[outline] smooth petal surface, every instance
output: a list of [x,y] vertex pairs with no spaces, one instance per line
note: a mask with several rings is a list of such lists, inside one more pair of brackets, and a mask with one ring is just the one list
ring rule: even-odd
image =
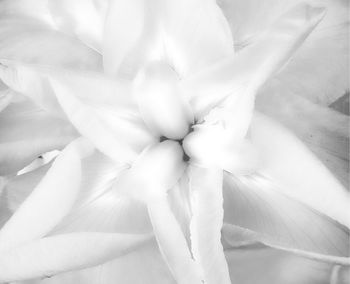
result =
[[103,233],[73,233],[71,234],[59,235],[34,241],[22,246],[1,253],[0,260],[0,282],[8,282],[41,277],[49,277],[58,273],[90,267],[103,263],[123,255],[134,249],[150,239],[149,235],[108,234]]
[[[349,257],[349,249],[348,245],[349,235],[349,230],[323,214],[316,211],[306,206],[302,203],[285,195],[278,186],[266,178],[261,176],[252,176],[237,178],[227,175],[225,178],[225,219],[227,223],[232,224],[247,229],[246,235],[248,241],[257,240],[261,241],[266,244],[291,250],[301,250],[322,255],[325,261],[333,256]],[[228,226],[224,233],[225,238],[230,242],[235,240],[235,234],[230,234],[234,231]],[[255,238],[253,233],[249,238],[249,231],[254,232]]]
[[[107,73],[132,78],[143,63],[157,59],[166,59],[173,67],[182,76],[208,65],[233,52],[233,43],[226,20],[214,1],[210,0],[202,1],[195,0],[187,1],[183,0],[175,2],[154,0],[149,3],[143,0],[132,1],[118,0],[111,3],[106,22],[103,51],[105,68]],[[125,32],[125,27],[128,27],[128,33]]]
[[66,147],[55,161],[46,175],[32,193],[2,228],[0,231],[0,239],[1,251],[5,251],[44,236],[51,231],[58,222],[62,220],[71,209],[76,200],[80,189],[81,181],[81,158],[91,153],[92,149],[91,145],[85,140],[81,138],[74,141]]
[[257,40],[255,44],[243,50],[238,54],[225,59],[209,68],[198,73],[185,80],[183,84],[190,98],[192,105],[197,116],[205,114],[214,106],[219,104],[232,93],[231,100],[241,98],[243,95],[250,96],[254,95],[256,91],[270,76],[274,74],[282,67],[283,67],[297,49],[320,21],[324,15],[324,9],[301,4],[295,7],[282,16]]
[[146,203],[156,197],[163,195],[174,186],[181,177],[185,169],[186,165],[183,159],[183,151],[179,143],[171,140],[166,140],[166,141],[149,146],[141,153],[131,166],[124,174],[122,174],[115,185],[115,188],[121,193]]
[[76,131],[67,123],[62,120],[53,117],[27,100],[19,102],[12,103],[4,110],[0,114],[0,171],[1,175],[7,175],[19,171],[30,163],[43,153],[57,149],[61,149],[67,144],[74,139],[77,135]]
[[203,283],[202,280],[201,270],[199,268],[198,263],[194,261],[184,235],[179,224],[170,208],[169,203],[167,199],[167,195],[165,195],[154,199],[148,203],[148,210],[156,238],[161,252],[177,283],[182,284],[191,283],[198,284]]
[[[0,17],[0,59],[15,60],[24,63],[43,64],[75,69],[93,70],[102,71],[102,57],[93,50],[86,46],[78,40],[54,30],[35,19],[23,16],[8,15]],[[12,2],[19,2],[16,0]],[[31,8],[34,10],[34,6]]]
[[320,212],[349,227],[350,225],[349,210],[350,198],[349,193],[337,180],[329,171],[307,148],[303,143],[281,125],[262,115],[255,114],[251,127],[250,133],[252,142],[258,149],[261,154],[262,162],[262,167],[261,172],[278,184],[283,193],[296,199]]
[[200,70],[204,67],[208,66],[221,59],[234,53],[233,42],[227,22],[216,2],[212,0],[180,0],[175,2],[171,0],[158,0],[157,3],[162,13],[160,16],[164,27],[163,41],[165,45],[166,52],[168,59],[182,78],[189,74]]
[[231,139],[235,129],[225,127],[221,124],[205,125],[205,124],[194,127],[194,131],[185,137],[183,144],[184,151],[190,158],[192,163],[208,168],[212,167],[216,168],[220,168],[235,174],[245,174],[253,172],[259,167],[259,156],[256,150],[250,142],[240,137],[237,139]]
[[58,29],[67,33],[72,34],[88,45],[100,52],[101,52],[101,46],[103,38],[103,34],[104,24],[108,6],[108,0],[100,0],[96,1],[92,0],[78,0],[73,1],[65,0],[48,0],[48,6],[54,21],[55,25]]
[[149,64],[140,72],[136,79],[134,89],[134,94],[138,102],[141,115],[151,131],[159,137],[166,137],[170,139],[179,140],[183,138],[189,131],[190,126],[193,122],[193,115],[189,104],[178,86],[179,79],[174,71],[170,66],[163,62],[156,61]]
[[222,185],[222,169],[205,169],[193,166],[189,168],[190,191],[192,214],[190,229],[191,235],[191,242],[194,259],[198,262],[202,269],[205,283],[212,284],[216,283],[221,284],[227,284],[231,283],[228,269],[221,241],[221,230],[223,222],[224,213],[223,208]]
[[287,95],[284,93],[278,93],[271,92],[258,95],[256,106],[257,110],[262,112],[280,122],[294,132],[308,147],[327,167],[339,180],[347,189],[349,184],[349,117],[341,114],[327,107],[322,107],[296,95]]

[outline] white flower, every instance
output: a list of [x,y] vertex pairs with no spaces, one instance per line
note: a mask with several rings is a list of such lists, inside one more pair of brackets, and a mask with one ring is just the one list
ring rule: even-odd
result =
[[[297,96],[304,96],[316,102],[331,103],[347,88],[343,79],[337,79],[335,88],[328,87],[334,77],[345,77],[338,62],[316,80],[312,73],[319,62],[320,52],[313,54],[313,44],[320,42],[325,50],[334,52],[346,43],[329,43],[325,36],[338,34],[336,17],[344,5],[343,1],[319,1],[318,6],[294,2],[282,7],[280,1],[267,1],[271,10],[260,23],[259,15],[265,8],[265,0],[259,10],[256,1],[221,2],[230,24],[214,0],[195,0],[35,1],[3,0],[0,4],[0,76],[2,87],[0,102],[0,193],[4,208],[0,240],[0,282],[32,281],[47,283],[209,283],[314,283],[332,277],[332,284],[350,264],[348,246],[350,221],[348,192],[345,187],[347,170],[345,145],[348,141],[348,132],[337,123],[347,123],[349,118]],[[292,267],[301,268],[300,277],[288,275]],[[314,93],[318,88],[309,84],[329,88],[318,97]],[[275,272],[254,277],[261,267]],[[328,273],[315,275],[310,263]],[[262,261],[257,268],[250,267],[260,256]],[[259,243],[263,248],[249,255]],[[328,16],[320,6],[329,6]],[[344,50],[334,57],[344,58]],[[50,161],[55,150],[62,150]],[[322,117],[331,119],[325,125]],[[281,260],[287,263],[275,268]]]

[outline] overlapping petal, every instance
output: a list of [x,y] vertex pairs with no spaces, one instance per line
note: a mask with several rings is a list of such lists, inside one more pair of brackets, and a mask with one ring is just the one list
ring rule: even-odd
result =
[[282,93],[269,92],[257,95],[257,100],[256,109],[272,117],[276,120],[283,124],[295,133],[312,151],[342,183],[348,189],[349,181],[349,117],[341,114],[328,108],[317,105],[305,99],[298,96],[293,96]]
[[25,244],[33,240],[41,238],[51,231],[68,213],[71,209],[75,202],[79,192],[81,184],[81,158],[90,154],[93,148],[88,141],[81,138],[74,141],[66,147],[55,161],[49,171],[33,191],[31,195],[22,203],[20,207],[8,221],[0,230],[0,239],[1,251],[5,251]]
[[166,137],[170,139],[179,140],[185,137],[189,131],[191,125],[194,121],[193,113],[181,90],[178,85],[179,79],[177,75],[171,67],[163,62],[156,61],[149,64],[140,72],[136,79],[134,90],[135,96],[138,103],[140,112],[145,122],[153,133],[159,137]]
[[225,59],[202,71],[186,79],[183,84],[186,89],[191,101],[196,115],[200,117],[209,112],[210,109],[221,103],[230,95],[230,104],[234,104],[234,98],[237,102],[241,97],[245,96],[247,100],[254,95],[257,90],[270,76],[274,74],[282,67],[283,67],[297,49],[320,21],[324,15],[324,9],[301,4],[296,6],[283,15],[252,45],[244,49],[238,54]]
[[224,214],[223,207],[222,186],[223,170],[215,168],[205,169],[193,166],[189,169],[190,191],[192,214],[190,229],[191,235],[191,246],[194,258],[201,267],[205,283],[212,284],[216,283],[225,284],[231,283],[228,269],[221,241],[221,230],[223,222],[223,216]]
[[90,46],[101,53],[101,48],[103,37],[104,24],[109,1],[105,0],[100,0],[96,1],[92,0],[80,0],[76,1],[62,0],[48,0],[48,8],[51,14],[56,27],[60,30],[70,34],[72,34],[89,46]]
[[77,133],[69,124],[62,120],[51,116],[46,112],[36,106],[28,100],[24,100],[16,103],[12,103],[4,110],[0,114],[0,142],[1,148],[0,153],[0,171],[1,175],[7,175],[17,172],[30,163],[43,153],[62,148],[76,137]]
[[281,125],[262,115],[255,114],[251,127],[250,133],[253,144],[256,146],[261,154],[262,164],[260,172],[276,182],[283,193],[296,199],[320,212],[349,227],[349,210],[350,198],[349,193],[329,171],[307,148],[307,147],[290,132]]
[[52,29],[36,19],[22,16],[8,15],[0,17],[0,59],[15,60],[22,63],[43,64],[75,69],[93,70],[102,71],[102,57],[93,50],[86,46],[78,40]]
[[136,247],[141,245],[150,239],[150,235],[142,235],[95,233],[73,233],[43,238],[10,250],[2,252],[0,258],[0,282],[9,282],[42,277],[49,277],[58,273],[90,267],[103,263],[118,257],[124,255]]
[[227,225],[223,230],[225,239],[234,246],[242,241],[259,241],[277,247],[296,252],[307,251],[311,257],[313,255],[315,259],[317,254],[321,260],[330,262],[349,263],[349,250],[348,245],[349,233],[348,229],[323,214],[311,209],[300,202],[285,195],[278,186],[267,178],[257,175],[237,178],[227,175],[225,179],[225,221],[234,226]]
[[[176,70],[182,76],[199,69],[233,52],[233,44],[227,23],[221,11],[213,0],[199,1],[195,0],[187,1],[150,1],[139,0],[133,1],[119,0],[111,3],[106,21],[103,52],[105,69],[109,74],[125,76],[131,78],[136,74],[141,65],[148,61],[158,59],[166,59]],[[124,32],[127,26],[129,32]]]

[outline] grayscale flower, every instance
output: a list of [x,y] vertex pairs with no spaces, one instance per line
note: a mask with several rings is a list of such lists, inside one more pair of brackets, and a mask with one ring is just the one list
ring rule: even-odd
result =
[[348,118],[343,107],[348,87],[348,0],[283,1],[275,0],[175,0],[0,0],[0,283],[82,283],[153,283],[207,284],[252,283],[344,283],[349,280],[349,259],[350,198],[348,190]]

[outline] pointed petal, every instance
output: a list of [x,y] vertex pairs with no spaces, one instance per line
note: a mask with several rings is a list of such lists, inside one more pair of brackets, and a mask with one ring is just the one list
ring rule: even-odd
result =
[[312,1],[317,5],[321,5],[327,8],[327,12],[325,18],[305,42],[295,55],[293,61],[265,87],[263,91],[270,92],[272,87],[273,92],[283,92],[286,96],[295,95],[299,95],[310,100],[315,103],[327,106],[343,95],[350,87],[348,78],[350,77],[348,65],[349,59],[349,44],[348,37],[350,20],[348,16],[349,2],[342,0],[329,0],[321,1]]
[[350,225],[350,218],[348,210],[350,202],[350,198],[349,193],[317,158],[308,150],[306,146],[291,133],[281,125],[262,115],[256,113],[252,122],[250,134],[253,143],[261,154],[262,164],[260,172],[279,184],[279,188],[286,194],[296,199],[320,212],[349,227]]
[[259,39],[255,44],[243,50],[238,54],[222,61],[188,78],[184,82],[184,87],[187,91],[197,116],[202,115],[230,95],[237,99],[246,94],[247,89],[249,89],[248,94],[254,95],[256,91],[270,76],[275,74],[282,67],[283,67],[297,49],[320,21],[324,15],[324,9],[301,4],[290,10],[276,21]]
[[108,6],[108,0],[100,0],[96,1],[92,0],[80,0],[76,1],[62,0],[48,0],[48,6],[53,18],[55,25],[58,29],[67,33],[72,34],[89,46],[90,46],[101,53],[101,47],[103,35],[103,29]]
[[74,69],[94,70],[98,71],[102,70],[102,59],[100,55],[77,40],[66,35],[58,32],[48,27],[35,19],[18,16],[9,16],[0,17],[0,59],[15,60],[20,62],[27,63],[44,64],[58,66]]
[[186,100],[177,85],[178,81],[179,81],[177,75],[170,66],[162,62],[150,62],[139,74],[136,79],[134,90],[142,117],[152,132],[159,137],[163,136],[170,139],[179,140],[183,138],[189,131],[190,126],[193,122],[193,115],[189,104]]
[[171,210],[167,199],[167,195],[155,198],[150,202],[148,204],[148,210],[154,231],[160,250],[164,258],[176,281],[181,284],[190,283],[198,284],[202,283],[199,267],[192,258],[190,250],[180,226]]
[[349,184],[349,117],[334,111],[328,108],[316,105],[311,102],[296,95],[290,96],[284,93],[278,94],[272,92],[261,94],[257,97],[257,102],[256,109],[273,118],[283,124],[295,133],[297,137],[303,141],[308,147],[327,167],[343,184],[347,189]]
[[249,230],[255,233],[263,243],[291,250],[303,250],[325,256],[335,256],[348,257],[349,253],[348,243],[349,235],[349,230],[343,226],[323,214],[316,211],[300,202],[285,195],[278,186],[268,179],[259,175],[237,178],[227,175],[225,179],[225,220],[229,223]]
[[191,232],[191,236],[192,250],[194,258],[199,264],[204,274],[205,283],[211,284],[212,283],[225,284],[231,283],[230,277],[221,242],[221,230],[223,223],[223,217],[222,178],[222,170],[218,169],[205,169],[193,166],[189,170],[190,189],[192,212],[192,216],[190,228]]
[[77,135],[76,131],[68,124],[62,120],[53,117],[27,100],[20,102],[12,103],[4,110],[0,114],[0,174],[5,175],[17,172],[34,160],[43,153],[57,149],[61,149],[67,144],[74,139]]
[[52,164],[46,164],[34,170],[24,174],[13,176],[15,177],[9,177],[5,188],[4,189],[6,192],[7,205],[9,209],[14,213],[24,201],[32,192],[46,174]]
[[98,233],[71,233],[73,234],[59,235],[37,240],[16,248],[2,252],[0,258],[0,282],[8,282],[41,277],[48,277],[62,272],[80,269],[97,265],[108,261],[114,258],[124,255],[149,240],[150,236],[146,235],[114,234]]
[[166,141],[149,146],[139,155],[130,168],[123,173],[115,184],[116,189],[121,193],[146,203],[159,195],[162,195],[175,186],[177,182],[181,177],[185,169],[186,165],[183,159],[183,151],[179,143],[175,141],[167,140]]
[[92,149],[91,145],[85,140],[80,138],[67,146],[57,158],[44,178],[20,207],[3,227],[0,231],[0,241],[1,251],[7,250],[29,242],[44,236],[52,230],[55,225],[71,210],[80,189],[81,181],[81,158],[91,153]]

